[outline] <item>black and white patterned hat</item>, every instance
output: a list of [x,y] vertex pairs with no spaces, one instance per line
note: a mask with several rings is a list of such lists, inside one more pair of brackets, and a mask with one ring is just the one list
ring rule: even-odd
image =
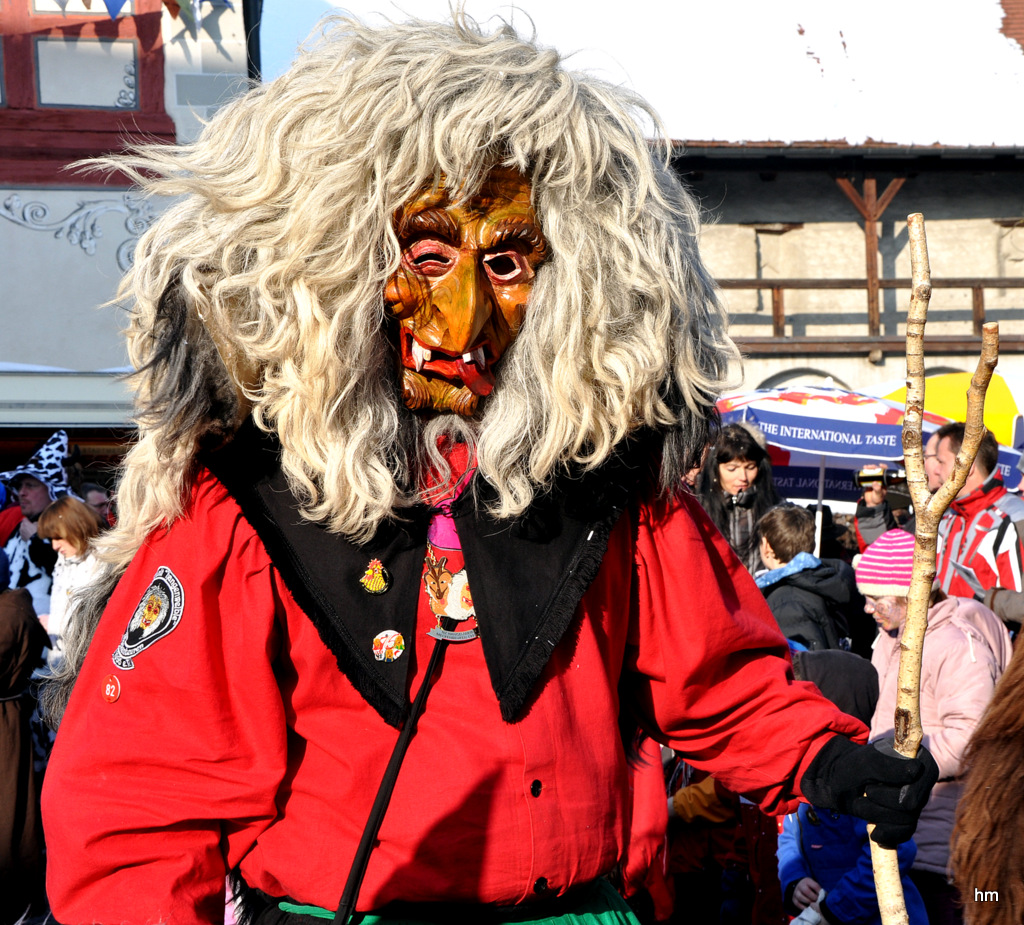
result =
[[32,476],[46,485],[52,500],[70,491],[63,464],[68,455],[68,436],[65,430],[57,430],[27,462],[10,471],[0,473],[0,480],[16,488],[21,476]]

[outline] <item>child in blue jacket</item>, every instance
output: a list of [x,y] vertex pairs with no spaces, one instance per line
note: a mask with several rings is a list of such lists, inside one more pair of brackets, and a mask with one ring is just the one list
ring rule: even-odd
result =
[[[803,804],[798,812],[787,816],[778,843],[779,875],[786,911],[800,915],[800,923],[826,922],[830,925],[880,925],[881,919],[875,889],[866,822],[855,817]],[[869,723],[877,699],[878,685],[875,669],[868,660],[849,652],[838,650],[793,652],[794,672],[798,679],[811,681],[845,712]],[[927,925],[928,920],[920,894],[909,878],[909,870],[916,854],[916,846],[912,840],[899,845],[897,855],[910,925]]]

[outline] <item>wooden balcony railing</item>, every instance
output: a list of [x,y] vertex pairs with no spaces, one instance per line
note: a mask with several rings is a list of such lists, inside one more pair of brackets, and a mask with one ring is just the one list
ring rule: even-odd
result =
[[[785,290],[865,290],[870,296],[872,288],[909,290],[913,287],[909,278],[883,279],[878,280],[829,278],[822,279],[779,278],[775,279],[719,279],[718,284],[724,290],[770,290],[772,301],[772,337],[734,335],[740,346],[748,354],[786,353],[797,354],[838,354],[862,347],[870,351],[904,352],[905,337],[882,334],[876,298],[873,302],[876,310],[867,312],[864,335],[786,336]],[[928,342],[941,352],[954,353],[974,353],[979,351],[982,325],[986,322],[984,293],[986,289],[1024,289],[1024,277],[962,277],[931,280],[932,289],[970,289],[972,296],[972,336],[928,335]],[[1024,334],[1000,330],[1000,350],[1004,353],[1024,353]]]

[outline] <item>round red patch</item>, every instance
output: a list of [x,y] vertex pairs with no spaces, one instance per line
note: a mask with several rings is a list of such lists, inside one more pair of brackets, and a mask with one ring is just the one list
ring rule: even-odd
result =
[[117,701],[120,695],[120,683],[118,677],[110,673],[104,680],[103,685],[103,696],[106,701],[110,703]]

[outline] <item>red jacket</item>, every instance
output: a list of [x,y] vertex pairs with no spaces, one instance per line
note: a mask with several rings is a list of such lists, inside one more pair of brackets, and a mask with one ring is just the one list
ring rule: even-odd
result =
[[[1016,527],[1024,527],[1024,500],[1008,491],[1000,479],[993,478],[963,498],[955,499],[945,513],[940,523],[936,579],[948,596],[982,599],[984,590],[996,587],[1018,590],[1024,589],[1024,539]],[[976,577],[976,584],[957,571],[954,563],[972,570]]]
[[3,546],[19,526],[24,517],[19,505],[16,504],[0,510],[0,546]]
[[[238,865],[250,886],[333,910],[397,731],[357,693],[305,614],[297,607],[255,531],[219,481],[203,470],[184,516],[146,541],[118,586],[103,616],[56,740],[42,796],[48,851],[48,890],[55,918],[64,923],[220,922],[225,872]],[[786,644],[752,580],[694,500],[639,503],[613,527],[600,568],[515,723],[502,719],[478,644],[450,646],[403,767],[360,893],[359,910],[378,908],[391,900],[520,903],[547,885],[549,896],[607,873],[623,854],[629,828],[626,765],[617,725],[621,697],[652,734],[774,814],[794,809],[798,780],[830,734],[863,735],[863,727],[791,675]],[[411,688],[418,687],[433,617],[423,605],[415,639],[406,639]]]

